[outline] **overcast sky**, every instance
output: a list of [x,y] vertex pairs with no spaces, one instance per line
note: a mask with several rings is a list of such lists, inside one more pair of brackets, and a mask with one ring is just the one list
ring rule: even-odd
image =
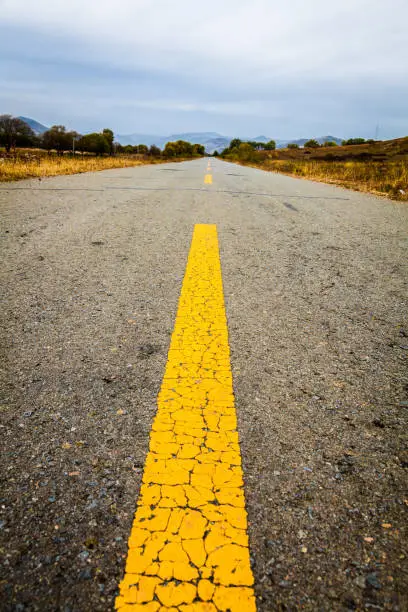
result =
[[109,127],[119,134],[139,133],[164,134],[187,131],[217,131],[230,136],[253,137],[263,134],[275,138],[311,137],[325,135],[374,137],[378,123],[380,139],[408,135],[408,1],[404,0],[208,0],[201,2],[190,0],[0,0],[0,113],[29,116],[47,125],[58,123],[83,132]]

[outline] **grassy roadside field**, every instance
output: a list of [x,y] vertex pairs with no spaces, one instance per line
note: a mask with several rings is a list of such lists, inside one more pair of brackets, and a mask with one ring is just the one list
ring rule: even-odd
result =
[[6,182],[19,180],[29,178],[40,178],[61,175],[66,175],[104,170],[109,169],[131,167],[150,164],[164,163],[170,161],[182,161],[180,158],[170,159],[150,157],[146,157],[139,155],[119,155],[110,157],[83,156],[79,155],[73,156],[64,156],[60,157],[55,155],[50,156],[46,154],[34,154],[30,152],[19,151],[15,157],[0,157],[0,182]]
[[390,197],[397,200],[408,200],[408,162],[402,161],[389,162],[380,165],[375,162],[347,161],[343,162],[339,161],[299,160],[268,160],[260,167],[264,169],[287,174],[294,176],[323,182],[336,184],[343,187]]
[[408,137],[389,141],[332,147],[321,147],[314,149],[282,149],[274,151],[249,151],[248,145],[242,146],[224,158],[228,160],[270,171],[282,173],[301,178],[336,184],[343,187],[379,195],[384,195],[395,200],[408,201]]

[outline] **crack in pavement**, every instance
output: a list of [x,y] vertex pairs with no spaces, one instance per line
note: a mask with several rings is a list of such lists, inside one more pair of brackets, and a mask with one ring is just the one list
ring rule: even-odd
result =
[[[0,191],[26,190],[29,191],[79,191],[100,192],[114,190],[152,191],[164,192],[179,192],[188,191],[208,193],[218,193],[238,195],[248,195],[262,197],[284,197],[288,199],[295,199],[316,200],[323,199],[318,196],[292,195],[284,194],[260,193],[245,191],[227,190],[223,190],[200,188],[189,188],[177,187],[173,188],[163,187],[146,187],[124,186],[106,186],[100,189],[88,188],[59,188],[37,187],[14,187],[6,188],[0,187]],[[349,201],[351,198],[333,196],[333,197],[324,196],[324,200],[334,200]]]

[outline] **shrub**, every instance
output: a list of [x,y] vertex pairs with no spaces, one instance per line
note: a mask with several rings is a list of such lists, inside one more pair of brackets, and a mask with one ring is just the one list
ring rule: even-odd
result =
[[320,146],[320,145],[317,140],[313,139],[309,139],[304,145],[305,148],[319,148]]
[[276,142],[273,140],[271,140],[262,147],[266,150],[275,150],[276,148]]
[[350,145],[356,145],[363,144],[366,142],[364,138],[352,138],[350,139],[341,141],[343,146]]

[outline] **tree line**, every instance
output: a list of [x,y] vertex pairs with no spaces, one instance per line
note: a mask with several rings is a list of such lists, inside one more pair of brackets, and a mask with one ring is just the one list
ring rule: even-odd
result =
[[228,156],[232,158],[236,157],[240,158],[244,155],[256,151],[266,151],[275,150],[276,146],[276,142],[272,140],[266,143],[253,141],[243,141],[238,138],[234,138],[230,143],[228,147],[223,150],[221,154],[222,157],[226,157]]
[[[259,157],[258,153],[264,151],[272,151],[276,149],[276,142],[272,140],[266,143],[251,141],[243,141],[235,137],[230,143],[228,147],[221,152],[221,156],[232,160],[253,161],[257,161]],[[304,143],[303,148],[307,149],[310,148],[314,149],[322,147],[336,147],[339,145],[334,141],[326,141],[321,144],[315,139],[310,139]],[[373,139],[367,140],[363,138],[352,138],[347,140],[342,140],[342,146],[350,145],[371,144],[375,142]],[[288,143],[285,148],[292,149],[300,149],[299,143]],[[215,151],[213,155],[217,156],[219,152]]]
[[[336,147],[340,145],[335,141],[326,141],[321,144],[315,139],[310,139],[304,143],[303,147],[305,148]],[[363,138],[351,138],[347,140],[342,140],[341,146],[352,145],[369,144],[373,144],[375,141],[372,139],[367,140]],[[289,143],[286,148],[292,149],[296,149],[300,148],[298,143]]]
[[118,153],[150,155],[156,157],[162,155],[167,158],[176,157],[182,157],[201,156],[205,155],[205,149],[204,145],[196,144],[192,144],[186,141],[179,140],[174,142],[168,142],[164,147],[163,151],[155,145],[148,146],[143,144],[137,145],[121,145],[115,142],[115,148]]
[[124,145],[114,142],[114,132],[108,128],[103,129],[100,133],[96,132],[82,135],[75,131],[67,131],[66,127],[61,125],[53,126],[40,135],[36,135],[30,126],[21,119],[7,115],[0,115],[0,146],[5,147],[7,154],[19,147],[34,147],[44,149],[49,152],[54,151],[61,156],[67,151],[73,152],[90,153],[96,155],[135,154],[156,157],[174,158],[200,156],[205,155],[205,149],[203,145],[195,144],[180,140],[167,143],[163,151],[155,145],[149,147],[143,144],[135,145]]

